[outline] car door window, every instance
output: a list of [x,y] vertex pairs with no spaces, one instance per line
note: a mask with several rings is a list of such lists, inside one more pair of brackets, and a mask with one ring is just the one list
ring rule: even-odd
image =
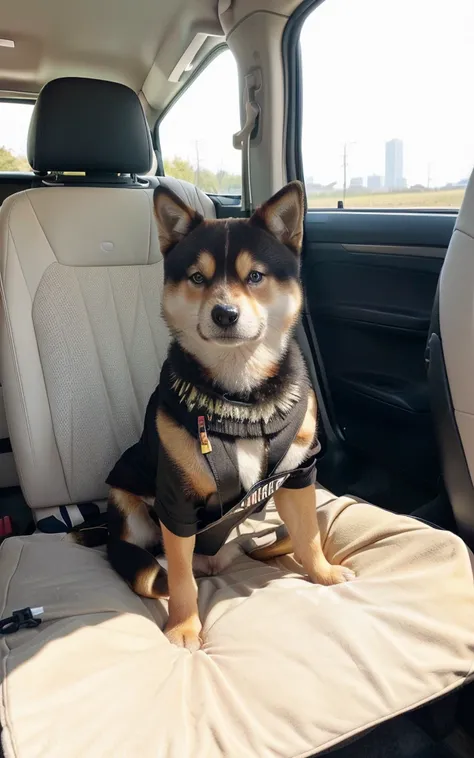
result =
[[207,193],[241,195],[241,153],[232,147],[232,134],[240,129],[239,104],[239,91],[237,67],[232,53],[227,49],[211,61],[170,108],[159,125],[159,137],[166,175],[191,182]]
[[474,3],[470,0],[402,0],[389,4],[376,0],[324,0],[306,19],[301,34],[303,89],[303,158],[309,208],[336,207],[341,200],[346,208],[459,208],[474,162],[474,131],[472,127],[472,108],[468,94],[474,42]]

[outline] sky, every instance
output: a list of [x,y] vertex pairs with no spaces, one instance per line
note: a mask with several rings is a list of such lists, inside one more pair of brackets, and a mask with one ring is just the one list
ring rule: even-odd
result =
[[8,103],[4,102],[0,104],[0,145],[19,155],[26,155],[26,145],[28,128],[31,117],[32,110],[32,106],[28,104]]
[[[347,146],[347,179],[385,173],[385,142],[393,138],[404,140],[404,174],[409,186],[418,183],[435,187],[467,178],[474,164],[474,105],[470,72],[474,45],[474,0],[338,0],[326,0],[306,19],[301,36],[303,75],[303,158],[305,175],[322,184],[342,183],[344,142]],[[240,152],[232,148],[232,134],[239,129],[237,66],[229,50],[214,60],[180,99],[162,123],[161,138],[164,158],[179,155],[195,164],[197,153],[202,167],[240,173]],[[0,104],[0,143],[24,155],[31,108],[26,105]]]

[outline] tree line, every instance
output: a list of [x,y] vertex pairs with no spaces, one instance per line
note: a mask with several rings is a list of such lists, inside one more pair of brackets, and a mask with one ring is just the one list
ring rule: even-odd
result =
[[233,174],[223,170],[215,172],[201,166],[194,167],[191,162],[176,155],[172,160],[164,160],[165,175],[193,183],[205,192],[213,194],[241,194],[241,176],[237,174]]
[[25,156],[16,156],[11,151],[0,145],[0,171],[13,172],[20,171],[25,172],[32,171]]
[[[176,155],[172,160],[164,160],[165,175],[193,183],[205,192],[219,194],[241,194],[241,176],[222,170],[214,172],[202,166],[194,167],[191,162]],[[0,146],[0,171],[11,172],[19,171],[23,172],[32,171],[25,156],[16,155],[6,147]]]

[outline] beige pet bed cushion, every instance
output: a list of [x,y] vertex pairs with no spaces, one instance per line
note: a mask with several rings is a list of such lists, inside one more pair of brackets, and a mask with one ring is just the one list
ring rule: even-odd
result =
[[166,606],[135,596],[108,565],[103,553],[75,546],[59,536],[38,535],[5,540],[0,551],[0,599],[2,616],[24,606],[45,606],[44,623],[36,630],[25,630],[1,640],[2,679],[1,712],[3,747],[7,758],[284,758],[309,756],[345,740],[378,723],[456,688],[470,677],[474,654],[474,593],[469,553],[461,541],[451,534],[346,498],[333,498],[319,490],[321,524],[328,557],[351,567],[359,576],[353,583],[328,588],[312,585],[287,568],[261,564],[243,556],[225,575],[200,581],[200,608],[204,622],[205,650],[194,654],[170,646],[160,630],[166,619]]

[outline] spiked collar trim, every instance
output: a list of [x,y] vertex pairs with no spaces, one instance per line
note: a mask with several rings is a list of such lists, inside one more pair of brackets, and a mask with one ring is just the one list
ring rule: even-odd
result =
[[[235,437],[259,437],[278,433],[287,426],[292,413],[298,403],[307,397],[307,383],[287,382],[276,395],[258,403],[250,403],[230,399],[225,395],[199,387],[179,377],[170,367],[168,385],[171,397],[169,399],[180,415],[184,413],[193,418],[204,414],[208,431]],[[197,428],[194,422],[189,429]]]

